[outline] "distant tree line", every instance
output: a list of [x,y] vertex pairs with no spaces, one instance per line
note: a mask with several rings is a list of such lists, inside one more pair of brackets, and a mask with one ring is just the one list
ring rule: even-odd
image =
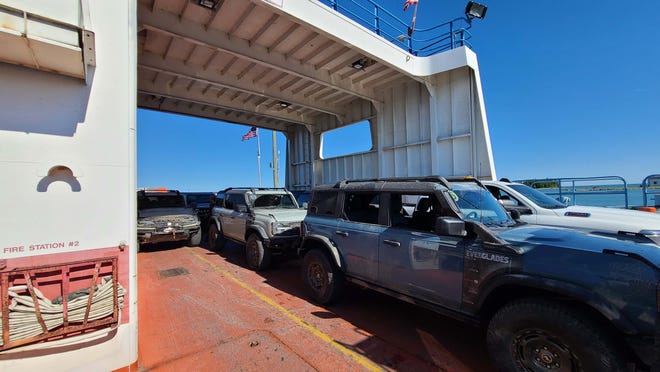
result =
[[531,179],[533,180],[526,180],[522,181],[522,183],[531,187],[538,188],[559,188],[559,182],[551,180],[535,180]]

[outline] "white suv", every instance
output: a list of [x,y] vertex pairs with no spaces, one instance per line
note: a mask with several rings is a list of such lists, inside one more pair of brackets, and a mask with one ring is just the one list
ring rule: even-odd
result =
[[283,188],[229,188],[218,193],[216,197],[216,204],[212,209],[209,226],[208,241],[211,249],[221,250],[224,246],[227,239],[245,245],[247,264],[252,270],[263,270],[269,266],[273,255],[282,254],[295,254],[300,240],[300,225],[306,214],[306,210],[300,209],[292,193]]
[[555,199],[535,189],[520,183],[497,181],[481,181],[508,211],[516,210],[519,214],[522,221],[535,224],[582,228],[605,232],[644,235],[660,245],[660,214],[625,209],[585,206],[567,206]]

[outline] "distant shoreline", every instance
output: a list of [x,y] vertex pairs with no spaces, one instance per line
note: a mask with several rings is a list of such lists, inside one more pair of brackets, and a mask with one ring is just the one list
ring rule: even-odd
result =
[[[615,190],[623,191],[624,187],[621,185],[595,185],[593,186],[584,186],[566,187],[562,187],[561,190],[564,191],[576,190],[577,191],[617,191]],[[642,186],[638,184],[628,185],[627,188],[629,190],[641,190]],[[547,188],[539,188],[539,190],[557,190],[560,188],[554,187]],[[654,186],[648,186],[647,189],[660,189],[660,186]]]

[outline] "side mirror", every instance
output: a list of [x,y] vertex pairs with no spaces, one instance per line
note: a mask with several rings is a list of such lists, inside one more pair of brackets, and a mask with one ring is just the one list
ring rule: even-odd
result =
[[304,202],[302,205],[302,209],[308,209],[308,202]]
[[520,212],[518,210],[514,209],[513,209],[509,211],[509,212],[511,216],[515,221],[519,221],[521,216]]
[[237,212],[239,212],[243,213],[247,212],[247,206],[243,204],[238,204],[234,206],[234,210]]
[[530,208],[526,207],[520,207],[515,209],[517,210],[515,211],[519,212],[520,215],[529,215],[533,214],[532,210]]
[[436,218],[434,231],[439,235],[452,236],[466,236],[467,232],[465,227],[465,223],[463,220],[453,217],[440,217]]
[[507,207],[511,207],[516,206],[516,204],[513,200],[507,199],[499,199],[500,204],[506,208]]

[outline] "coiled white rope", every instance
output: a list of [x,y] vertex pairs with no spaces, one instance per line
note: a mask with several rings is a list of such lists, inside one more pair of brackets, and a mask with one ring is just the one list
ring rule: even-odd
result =
[[[40,335],[44,333],[37,316],[34,301],[28,291],[25,284],[8,288],[8,293],[11,300],[9,307],[9,341],[12,342]],[[101,278],[101,283],[95,286],[88,318],[87,320],[91,321],[104,318],[112,314],[114,310],[113,285],[111,275]],[[54,303],[43,295],[37,288],[33,288],[37,299],[42,320],[49,331],[63,325],[64,321],[63,316],[64,309],[62,303]],[[90,292],[82,292],[79,296],[68,300],[68,323],[80,323],[84,321]],[[118,282],[118,301],[119,309],[123,308],[125,290]],[[0,345],[3,345],[3,331],[0,325]]]

